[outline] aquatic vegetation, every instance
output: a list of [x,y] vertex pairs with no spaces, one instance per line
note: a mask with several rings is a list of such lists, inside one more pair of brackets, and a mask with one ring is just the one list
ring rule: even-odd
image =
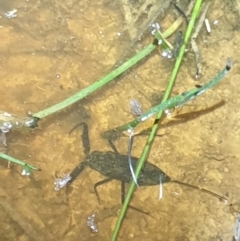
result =
[[0,152],[0,158],[1,158],[7,161],[14,163],[14,164],[22,166],[23,170],[22,171],[22,175],[30,175],[30,174],[32,170],[39,171],[40,171],[40,169],[31,165],[27,163],[10,156],[4,153]]
[[[74,181],[86,166],[100,172],[108,177],[108,179],[95,184],[94,189],[99,201],[99,197],[96,187],[112,179],[116,179],[122,182],[131,182],[128,194],[115,229],[112,240],[115,240],[120,225],[124,217],[124,213],[129,204],[133,189],[137,185],[148,185],[147,180],[151,181],[155,185],[159,185],[159,199],[163,198],[163,184],[166,182],[173,182],[191,187],[212,195],[225,201],[226,199],[207,190],[196,187],[189,184],[185,184],[178,181],[172,180],[159,168],[147,162],[143,165],[146,156],[150,148],[151,143],[155,134],[158,123],[160,122],[161,112],[166,110],[184,105],[189,101],[195,98],[216,84],[227,74],[231,67],[230,61],[228,61],[224,69],[212,80],[203,85],[196,88],[185,91],[181,94],[168,99],[187,43],[187,39],[191,32],[188,28],[183,42],[178,41],[178,47],[182,44],[183,47],[176,51],[176,64],[170,79],[163,101],[160,105],[154,107],[144,113],[142,113],[140,104],[135,100],[130,100],[130,109],[132,114],[137,116],[136,120],[119,127],[120,132],[124,129],[128,131],[129,135],[128,144],[128,150],[125,155],[119,154],[113,147],[113,152],[109,152],[97,151],[90,153],[90,148],[85,148],[84,152],[87,156],[85,161],[81,162],[70,174],[64,174],[63,177],[57,178],[54,183],[55,189],[57,191]],[[92,85],[82,90],[73,96],[64,101],[35,114],[31,121],[35,122],[38,119],[43,118],[60,110],[85,97],[103,86],[142,59],[148,54],[161,45],[162,54],[168,57],[172,55],[172,50],[165,39],[165,35],[158,30],[153,33],[157,41],[155,41],[138,54],[112,72],[97,81]],[[133,133],[134,125],[144,121],[156,113],[156,118],[152,130],[142,154],[139,160],[131,155],[133,140]],[[20,122],[14,122],[17,118],[14,120],[4,121],[1,128],[1,142],[6,144],[6,138],[5,134],[14,128],[18,128],[21,126],[33,127],[33,124],[28,124],[28,121],[21,120]],[[93,233],[98,232],[95,212],[87,218],[87,225]],[[13,163],[23,166],[23,170],[22,175],[29,175],[34,168],[25,163],[11,159]],[[185,14],[179,10],[180,13],[189,25],[193,28],[195,17],[199,9],[195,8],[193,12],[194,15],[189,22]],[[84,129],[81,136],[88,140]],[[157,174],[155,178],[149,178],[152,173]],[[199,8],[202,1],[196,1]],[[11,117],[4,114],[4,118]],[[115,169],[112,169],[111,161],[112,162]],[[98,166],[99,162],[102,165]]]

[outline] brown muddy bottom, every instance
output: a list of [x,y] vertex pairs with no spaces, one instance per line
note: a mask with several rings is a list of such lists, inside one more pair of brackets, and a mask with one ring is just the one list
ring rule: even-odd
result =
[[[172,94],[177,94],[209,81],[223,68],[228,57],[232,60],[232,70],[218,85],[181,109],[170,118],[165,118],[152,145],[148,160],[159,167],[172,178],[208,189],[229,198],[228,205],[211,196],[173,183],[163,185],[163,198],[158,200],[158,186],[142,187],[136,190],[131,201],[131,205],[149,213],[149,216],[131,209],[128,210],[117,240],[194,240],[209,241],[232,240],[240,198],[240,151],[239,146],[240,126],[238,109],[240,104],[239,63],[240,48],[239,19],[240,9],[237,2],[229,1],[211,1],[207,15],[212,27],[211,35],[203,27],[197,39],[202,61],[202,76],[196,82],[193,77],[195,72],[195,57],[189,45]],[[6,241],[15,240],[27,241],[58,240],[66,241],[89,240],[110,240],[121,207],[120,192],[120,183],[115,181],[99,187],[99,194],[102,202],[99,206],[93,190],[93,184],[105,178],[99,173],[87,167],[72,185],[58,192],[54,191],[54,180],[71,171],[79,162],[85,160],[79,131],[74,132],[69,138],[68,133],[75,124],[84,121],[88,123],[91,146],[91,150],[105,151],[110,150],[106,140],[101,138],[101,133],[120,125],[132,119],[129,108],[129,101],[134,98],[141,103],[144,111],[151,106],[152,96],[160,99],[175,61],[163,59],[157,50],[142,62],[112,83],[68,108],[39,122],[39,128],[33,130],[20,129],[7,134],[7,154],[41,168],[42,172],[33,172],[30,177],[21,176],[21,169],[15,165],[8,169],[5,161],[0,162],[1,183],[0,194],[0,240]],[[139,50],[152,41],[152,37],[149,33],[142,34],[155,15],[163,31],[180,15],[171,5],[165,4],[163,14],[156,16],[164,1],[106,1],[73,1],[61,2],[52,0],[39,2],[25,1],[8,1],[1,4],[1,40],[0,44],[1,110],[23,116],[28,111],[35,113],[61,101],[94,82],[109,72],[116,62],[126,60],[121,58],[126,51],[126,57]],[[134,141],[132,156],[140,156],[146,141],[147,136],[137,136]],[[98,233],[93,234],[87,226],[87,218],[95,211]],[[121,154],[127,154],[127,138],[122,137],[114,143]],[[14,9],[18,10],[12,18],[7,18],[4,14]],[[185,11],[188,1],[177,1],[178,5]],[[187,26],[184,22],[179,29],[184,31]],[[174,42],[174,35],[168,40]],[[218,19],[217,25],[212,23]]]

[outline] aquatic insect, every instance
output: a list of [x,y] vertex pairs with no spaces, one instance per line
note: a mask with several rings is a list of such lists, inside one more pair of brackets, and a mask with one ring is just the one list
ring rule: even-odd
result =
[[[129,183],[132,179],[132,175],[129,166],[128,157],[127,155],[119,154],[115,147],[111,141],[109,141],[110,146],[112,147],[113,151],[102,152],[100,151],[94,151],[90,154],[90,147],[88,133],[88,127],[86,123],[82,122],[76,126],[71,130],[69,134],[76,128],[79,126],[83,126],[82,138],[84,150],[84,152],[87,156],[86,155],[85,161],[81,162],[70,174],[71,179],[67,182],[69,184],[74,181],[83,170],[86,165],[93,169],[108,177],[108,178],[95,184],[94,186],[94,190],[98,200],[100,203],[100,199],[97,191],[97,187],[101,185],[114,179],[122,182],[122,203],[124,200],[124,186],[125,182]],[[208,190],[200,188],[196,186],[176,180],[173,180],[159,168],[153,164],[146,161],[138,177],[137,182],[139,186],[149,186],[162,184],[169,182],[173,182],[182,185],[193,188],[211,195],[218,198],[222,201],[227,202],[226,198],[212,192]],[[138,158],[134,157],[131,157],[131,162],[134,169],[136,168],[137,164]]]

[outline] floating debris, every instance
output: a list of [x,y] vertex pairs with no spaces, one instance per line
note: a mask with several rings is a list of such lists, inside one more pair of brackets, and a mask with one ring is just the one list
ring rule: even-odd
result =
[[22,172],[21,173],[22,176],[29,176],[30,175],[30,171],[26,170],[26,168],[23,168]]
[[152,28],[151,34],[154,35],[156,34],[154,33],[158,30],[160,30],[160,25],[157,23],[153,23],[148,26]]
[[4,111],[0,111],[0,127],[1,129],[4,133],[9,132],[10,129],[15,128],[29,127],[35,126],[35,119],[32,117],[27,117],[29,116],[24,117],[16,116]]
[[132,130],[130,129],[127,131],[129,135],[128,150],[128,162],[132,177],[134,181],[137,186],[138,187],[139,187],[137,181],[132,165],[131,155],[131,151],[133,142],[133,137],[134,135]]
[[167,110],[164,110],[165,115],[168,117],[172,116],[171,115],[171,111],[169,109],[165,109]]
[[71,180],[71,176],[68,174],[63,174],[63,177],[59,178],[57,178],[54,182],[54,187],[55,185],[54,189],[55,191],[59,191],[61,188],[65,187],[70,180]]
[[211,29],[210,24],[208,19],[205,19],[205,23],[206,29],[209,34],[211,33]]
[[130,105],[130,110],[132,114],[136,116],[140,116],[142,113],[141,109],[141,105],[137,100],[133,99],[132,100],[131,99],[129,103]]
[[9,132],[12,127],[11,123],[9,122],[5,122],[0,124],[0,130],[3,132],[1,133],[5,133],[4,134]]
[[165,58],[170,59],[174,56],[173,55],[170,49],[165,49],[167,50],[163,50],[161,54],[162,57]]
[[1,143],[5,146],[7,146],[6,137],[5,133],[7,133],[13,128],[22,128],[23,126],[27,127],[31,127],[35,126],[35,119],[32,117],[22,117],[16,116],[4,111],[0,111],[0,145]]
[[163,195],[163,187],[161,174],[160,173],[159,187],[159,200],[162,199]]
[[7,12],[4,14],[6,18],[13,18],[17,17],[17,14],[16,14],[18,10],[16,9],[12,9],[14,10],[11,10]]
[[234,241],[240,241],[240,214],[238,214],[238,215],[235,226],[234,235]]
[[95,211],[94,213],[87,217],[87,226],[90,228],[91,232],[96,233],[98,232],[98,229],[95,218],[96,218],[96,216]]

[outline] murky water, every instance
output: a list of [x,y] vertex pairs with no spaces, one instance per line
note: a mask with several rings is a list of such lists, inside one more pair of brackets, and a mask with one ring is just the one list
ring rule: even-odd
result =
[[[56,240],[68,241],[83,240],[109,240],[121,206],[120,197],[120,183],[115,181],[99,187],[99,193],[102,201],[99,205],[93,191],[93,184],[105,178],[100,173],[87,168],[69,188],[54,192],[54,179],[71,171],[84,157],[79,131],[74,132],[69,138],[68,133],[73,126],[82,121],[87,122],[90,130],[91,150],[111,150],[106,141],[101,138],[102,132],[122,124],[132,119],[129,107],[129,100],[135,99],[141,103],[143,111],[151,107],[151,97],[163,92],[174,61],[162,59],[156,51],[145,60],[112,83],[72,106],[39,122],[39,128],[32,130],[21,130],[13,131],[7,135],[8,148],[7,153],[41,168],[42,172],[35,172],[29,177],[20,176],[21,170],[17,165],[7,169],[7,162],[0,161],[0,212],[1,216],[0,229],[0,240],[8,241],[13,240],[29,241]],[[69,1],[65,2],[53,1],[0,1],[0,25],[1,39],[0,46],[1,110],[24,116],[27,111],[36,112],[59,102],[92,83],[109,72],[113,66],[134,43],[137,51],[151,41],[152,37],[146,33],[140,42],[136,41],[141,35],[136,27],[144,30],[161,6],[153,1],[125,1]],[[157,165],[172,178],[203,187],[229,198],[229,203],[236,205],[240,202],[240,155],[239,146],[240,126],[238,108],[240,103],[239,62],[240,48],[239,19],[240,9],[237,2],[229,1],[212,1],[207,16],[211,24],[218,19],[218,25],[212,25],[211,35],[203,28],[197,40],[202,58],[203,75],[198,82],[193,80],[194,68],[194,54],[190,51],[186,54],[173,91],[174,95],[210,80],[223,68],[228,56],[232,59],[233,67],[230,73],[215,87],[180,110],[178,116],[171,119],[165,119],[158,132],[161,136],[155,138],[148,160]],[[232,211],[230,206],[211,196],[174,184],[164,184],[163,199],[158,200],[158,187],[142,187],[135,192],[131,205],[150,213],[151,217],[129,209],[125,218],[117,240],[194,240],[209,241],[232,240],[233,231],[237,213]],[[165,11],[157,17],[164,30],[180,15],[172,6],[165,5]],[[133,152],[133,156],[139,156],[146,141],[146,136],[135,137]],[[86,223],[88,218],[95,210],[98,234],[91,233]],[[120,138],[115,144],[120,153],[127,153],[127,138]],[[7,18],[4,14],[14,9],[18,10],[12,18]],[[187,1],[183,1],[179,4],[185,9]],[[180,30],[186,29],[184,23]]]

